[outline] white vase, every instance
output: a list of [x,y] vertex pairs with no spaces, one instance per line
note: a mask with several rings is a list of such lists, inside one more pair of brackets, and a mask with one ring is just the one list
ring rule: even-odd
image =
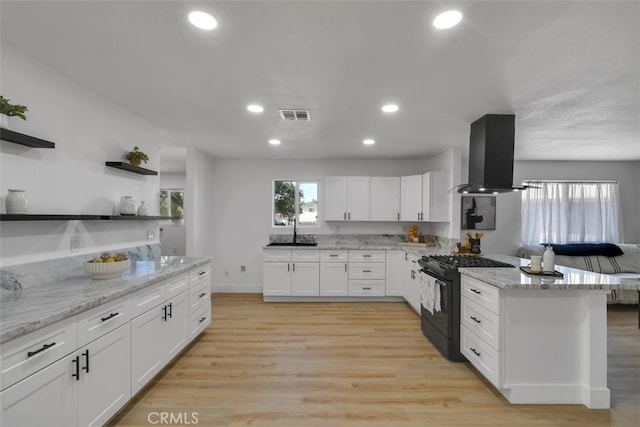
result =
[[131,196],[122,196],[120,201],[119,208],[120,215],[135,216],[137,211],[137,207],[136,203]]
[[141,201],[141,203],[139,207],[138,206],[137,215],[140,216],[148,216],[148,209],[144,201]]
[[27,214],[28,210],[28,202],[24,190],[18,190],[10,189],[5,201],[6,210],[7,214]]

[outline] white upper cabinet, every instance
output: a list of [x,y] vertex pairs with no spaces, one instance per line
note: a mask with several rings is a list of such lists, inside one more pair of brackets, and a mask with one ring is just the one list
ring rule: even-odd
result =
[[367,221],[370,217],[369,213],[370,189],[370,178],[357,176],[350,177],[340,176],[331,176],[325,178],[325,214],[326,220],[340,220]]
[[450,209],[451,203],[451,194],[449,191],[451,187],[450,178],[450,174],[446,172],[436,171],[423,174],[422,179],[422,221],[437,222],[451,222],[451,216]]
[[401,189],[400,177],[370,177],[370,220],[375,221],[396,221],[400,220],[400,187]]
[[422,175],[413,175],[411,176],[405,176],[401,177],[401,202],[400,217],[401,221],[420,221],[422,216]]

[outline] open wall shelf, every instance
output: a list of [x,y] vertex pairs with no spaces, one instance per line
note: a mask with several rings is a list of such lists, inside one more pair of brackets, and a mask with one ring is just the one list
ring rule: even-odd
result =
[[158,172],[148,169],[137,166],[135,166],[125,162],[118,162],[106,161],[106,166],[115,168],[143,175],[158,175]]
[[6,141],[30,147],[35,148],[55,148],[55,143],[31,136],[0,127],[0,139]]
[[125,220],[132,221],[144,221],[163,220],[170,221],[179,219],[178,217],[164,216],[156,216],[112,215],[95,215],[73,214],[0,214],[0,221],[59,221],[82,220],[112,220],[121,221]]

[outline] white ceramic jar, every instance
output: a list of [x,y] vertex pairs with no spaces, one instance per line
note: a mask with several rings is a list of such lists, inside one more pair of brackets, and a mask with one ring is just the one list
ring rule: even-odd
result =
[[131,196],[122,196],[120,201],[119,208],[120,215],[136,216],[137,211],[137,205],[135,201]]
[[5,202],[6,210],[7,214],[27,214],[28,210],[28,202],[26,198],[25,192],[24,190],[8,189],[9,192],[6,198]]

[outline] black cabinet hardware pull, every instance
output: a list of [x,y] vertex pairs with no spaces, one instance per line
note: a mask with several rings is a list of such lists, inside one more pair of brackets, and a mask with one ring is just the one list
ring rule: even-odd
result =
[[206,292],[202,292],[204,293],[199,294],[199,298],[200,298],[206,295]]
[[471,351],[478,356],[482,355],[481,354],[480,352],[476,351],[476,349],[474,348],[470,348]]
[[201,276],[207,273],[205,272],[207,271],[201,271],[203,272],[199,272],[199,276]]
[[101,318],[102,323],[103,322],[108,320],[112,318],[117,316],[120,313],[118,312],[114,313],[111,313],[109,316]]
[[79,381],[80,373],[80,369],[79,362],[80,356],[76,356],[72,361],[75,365],[75,373],[73,374],[72,375],[73,378],[76,378],[76,381]]
[[328,256],[333,257],[338,257],[338,255],[336,254],[331,254]]
[[471,319],[475,321],[475,322],[479,324],[480,322],[481,324],[481,320],[479,320],[475,317],[474,316],[470,316]]
[[370,270],[363,270],[363,273],[369,273],[372,271]]
[[477,290],[473,288],[470,288],[470,292],[471,291],[477,294],[481,294],[482,292]]
[[351,218],[351,214],[349,211],[348,216],[349,221]]
[[373,255],[367,254],[363,254],[363,257],[365,258],[369,258]]
[[169,307],[168,313],[168,317],[171,318],[172,318],[172,303],[169,303],[168,307]]
[[31,357],[51,347],[55,345],[55,342],[53,342],[49,344],[44,344],[41,348],[35,351],[30,351],[27,353],[27,357]]
[[345,262],[345,272],[347,272],[347,265]]
[[346,220],[346,211],[343,216],[343,219]]
[[89,373],[89,350],[87,349],[86,351],[81,354],[85,357],[85,365],[82,369],[86,372]]
[[371,290],[371,287],[363,287],[363,290]]
[[206,317],[202,317],[199,321],[199,323],[201,323],[206,320]]
[[293,263],[293,267],[292,268],[294,273],[295,271],[295,263]]
[[167,319],[167,306],[165,306],[167,305],[163,306],[162,311],[163,311],[162,320],[166,321]]
[[400,213],[397,213],[397,219],[399,222],[400,218]]

